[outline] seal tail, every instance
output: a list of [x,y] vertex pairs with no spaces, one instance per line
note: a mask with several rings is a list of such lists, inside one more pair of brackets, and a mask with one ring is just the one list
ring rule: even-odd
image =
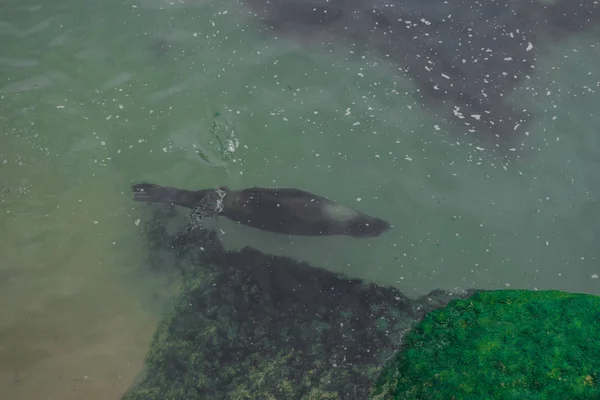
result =
[[170,203],[189,208],[193,208],[196,202],[196,192],[153,184],[147,183],[141,183],[139,184],[132,185],[133,199],[134,201],[143,202],[149,202]]

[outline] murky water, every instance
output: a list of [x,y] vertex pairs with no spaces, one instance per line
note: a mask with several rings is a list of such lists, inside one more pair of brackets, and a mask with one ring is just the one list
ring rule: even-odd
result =
[[132,182],[146,181],[183,188],[271,186],[295,187],[323,195],[390,221],[394,228],[377,239],[325,238],[295,238],[254,231],[220,219],[217,227],[226,246],[233,248],[249,245],[270,253],[287,255],[356,277],[395,285],[411,296],[437,288],[535,288],[600,293],[598,258],[600,191],[597,173],[600,157],[598,96],[598,35],[593,32],[563,42],[538,60],[536,78],[525,82],[509,96],[537,115],[533,124],[516,143],[520,156],[508,160],[470,137],[451,134],[448,127],[416,105],[410,80],[396,75],[393,66],[369,53],[364,56],[343,42],[337,46],[270,36],[238,5],[230,2],[145,0],[140,2],[68,2],[0,1],[0,255],[0,388],[7,399],[118,399],[139,371],[156,322],[168,296],[166,277],[144,269],[147,250],[137,221],[143,208],[131,201],[129,189]]

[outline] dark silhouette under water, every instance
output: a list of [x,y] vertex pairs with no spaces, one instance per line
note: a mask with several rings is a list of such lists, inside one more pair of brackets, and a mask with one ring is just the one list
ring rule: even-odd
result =
[[283,33],[302,40],[308,39],[317,42],[346,39],[375,50],[388,59],[401,66],[400,70],[413,81],[419,90],[416,96],[423,107],[440,119],[453,123],[464,131],[496,144],[505,144],[527,129],[531,119],[529,111],[516,109],[507,102],[507,98],[517,85],[534,74],[538,56],[549,50],[559,40],[594,26],[600,16],[598,0],[556,0],[552,2],[539,0],[409,0],[386,2],[374,0],[241,0],[276,34]]
[[271,232],[293,235],[314,236],[345,235],[356,237],[376,237],[387,231],[390,227],[389,223],[381,219],[368,216],[352,208],[339,204],[328,199],[302,190],[286,188],[273,189],[256,187],[240,190],[231,190],[224,188],[192,191],[146,183],[132,185],[134,201],[170,203],[191,209],[201,219],[206,216],[219,215],[248,226]]

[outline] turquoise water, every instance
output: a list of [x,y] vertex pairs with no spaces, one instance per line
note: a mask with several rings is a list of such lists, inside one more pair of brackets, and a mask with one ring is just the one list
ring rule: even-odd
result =
[[271,186],[295,187],[329,197],[393,223],[393,229],[376,239],[330,238],[293,238],[256,231],[219,219],[217,227],[227,248],[249,245],[269,253],[286,255],[370,281],[394,285],[412,296],[438,288],[520,288],[557,289],[600,294],[598,256],[600,193],[597,170],[600,159],[598,103],[599,66],[598,35],[593,32],[565,41],[538,60],[536,79],[527,80],[510,96],[538,116],[526,134],[515,143],[515,157],[508,158],[471,138],[450,132],[451,128],[425,113],[416,103],[411,82],[395,74],[395,67],[371,54],[363,54],[347,43],[333,45],[269,36],[238,4],[226,2],[144,0],[140,2],[68,2],[0,1],[0,238],[0,299],[5,306],[0,312],[0,386],[9,399],[117,399],[140,370],[168,285],[164,278],[144,271],[145,244],[138,221],[144,208],[130,200],[130,183],[145,181],[184,188]]

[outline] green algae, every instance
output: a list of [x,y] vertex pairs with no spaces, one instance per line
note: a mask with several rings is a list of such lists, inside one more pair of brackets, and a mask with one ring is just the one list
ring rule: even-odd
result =
[[372,392],[371,399],[600,399],[600,346],[597,340],[600,335],[600,297],[552,291],[505,290],[501,291],[479,292],[467,299],[454,300],[445,308],[431,312],[405,336],[401,350],[387,364]]

